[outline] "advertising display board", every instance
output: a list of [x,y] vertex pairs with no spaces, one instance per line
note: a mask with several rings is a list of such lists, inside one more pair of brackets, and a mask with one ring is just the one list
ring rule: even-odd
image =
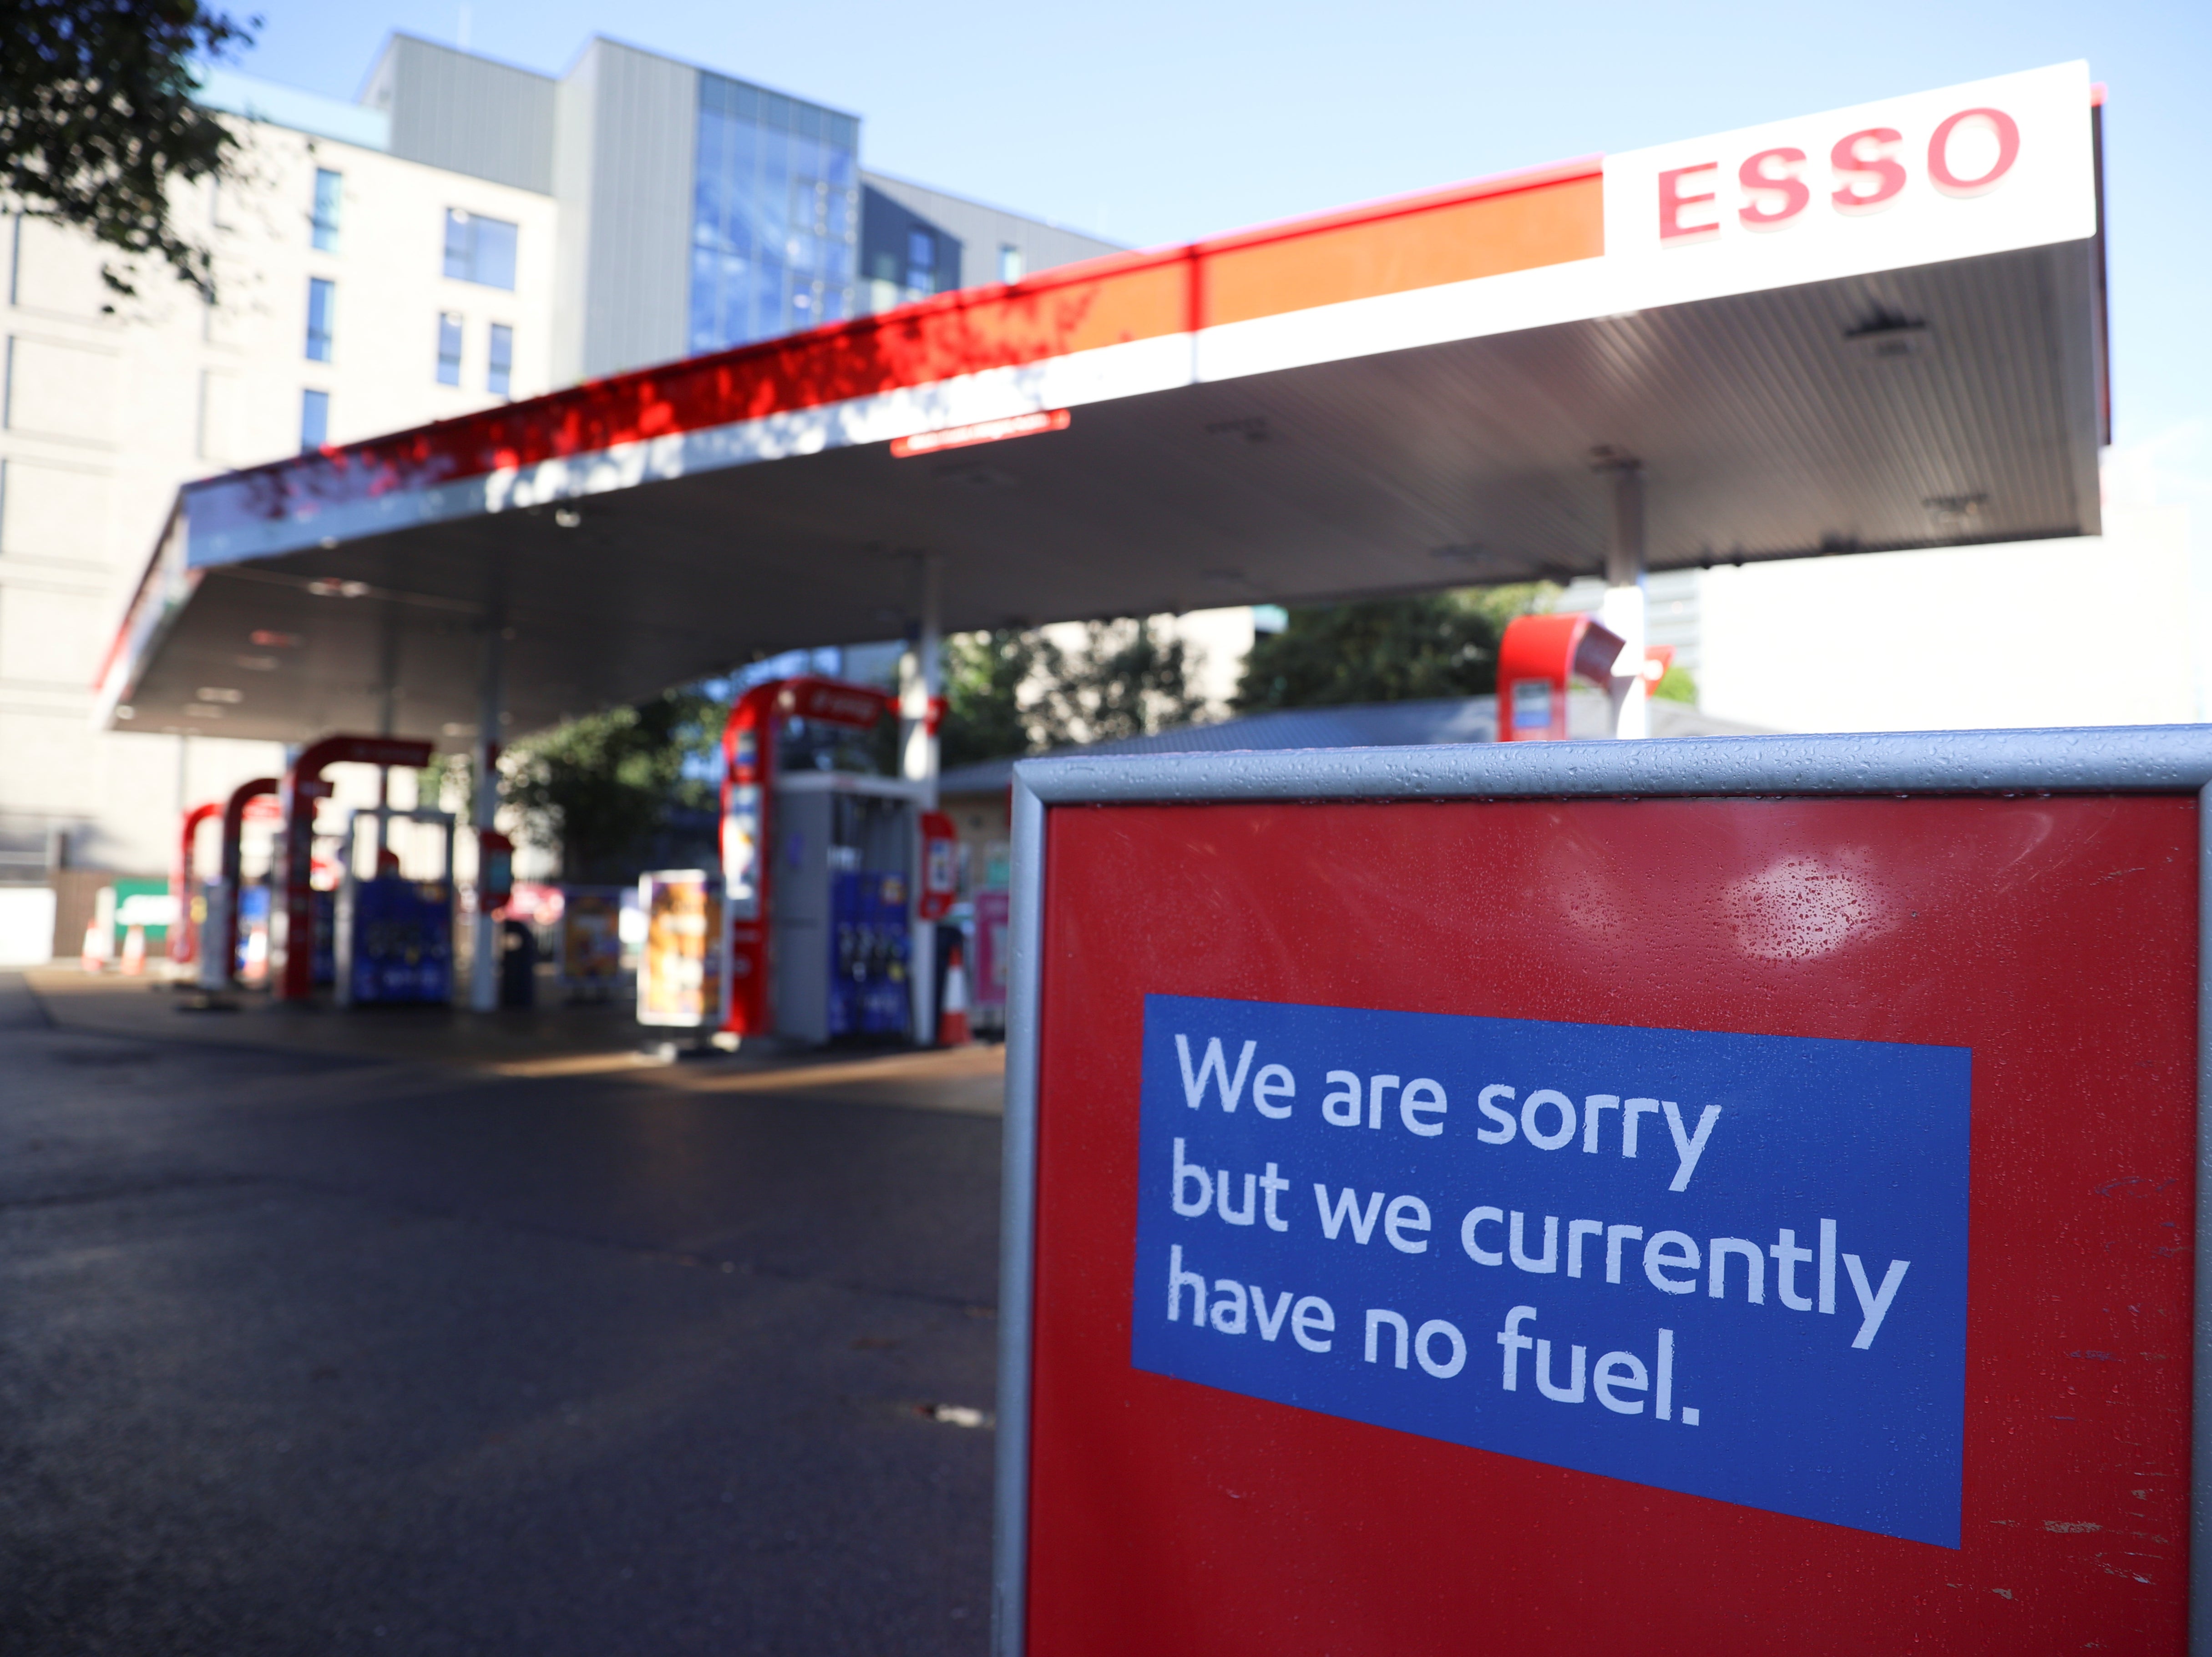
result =
[[1000,1390],[997,1650],[1046,1656],[1138,1650],[1972,1653],[2188,1648],[2197,1293],[2202,787],[2212,778],[2212,733],[2197,728],[1076,759],[1018,768]]
[[637,1021],[643,1025],[704,1029],[720,1022],[724,1012],[720,950],[716,946],[721,926],[721,885],[715,875],[705,871],[667,871],[643,874],[639,882],[639,903],[646,917],[646,936],[637,972]]
[[623,948],[620,928],[623,888],[568,886],[562,889],[561,913],[556,922],[560,978],[564,998],[574,1001],[612,1000],[620,983],[623,969]]
[[973,993],[977,1009],[1001,1015],[1007,998],[1009,928],[1011,912],[1011,895],[1006,889],[985,887],[974,898],[976,968]]

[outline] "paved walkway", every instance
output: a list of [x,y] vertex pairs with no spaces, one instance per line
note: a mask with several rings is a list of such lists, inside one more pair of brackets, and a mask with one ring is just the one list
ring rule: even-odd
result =
[[609,1018],[599,1048],[501,1025],[331,1014],[184,1015],[145,987],[64,973],[0,976],[0,1652],[584,1654],[980,1652],[987,1641],[991,1431],[949,1424],[929,1406],[992,1407],[998,1155],[994,1053],[639,1066],[622,1054],[635,1032]]
[[777,1053],[756,1050],[657,1064],[643,1056],[647,1033],[635,1023],[628,1004],[543,1008],[479,1014],[444,1008],[393,1008],[349,1011],[279,1006],[262,994],[241,994],[235,1011],[193,1011],[191,998],[167,985],[60,965],[27,971],[24,979],[56,1026],[114,1036],[386,1061],[403,1059],[519,1077],[620,1076],[684,1091],[770,1093],[981,1114],[1002,1110],[1003,1047],[986,1044],[937,1052]]

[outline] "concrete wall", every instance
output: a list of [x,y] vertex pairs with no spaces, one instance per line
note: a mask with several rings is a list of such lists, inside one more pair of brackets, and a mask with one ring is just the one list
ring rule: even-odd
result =
[[[1675,645],[1678,662],[1693,673],[1704,713],[1769,730],[1808,732],[2123,725],[2199,721],[2212,707],[2212,491],[2195,500],[2156,467],[2148,475],[2116,451],[2107,456],[2102,537],[1842,556],[1656,574],[1647,580],[1651,642]],[[1554,604],[1557,610],[1595,609],[1603,585],[1577,580]]]
[[2197,721],[2199,718],[2197,617],[2192,615],[2189,511],[2179,506],[2131,509],[2107,503],[2103,537],[1808,560],[1708,571],[1703,585],[1701,705],[1710,712],[1783,730],[1813,731],[2023,727]]

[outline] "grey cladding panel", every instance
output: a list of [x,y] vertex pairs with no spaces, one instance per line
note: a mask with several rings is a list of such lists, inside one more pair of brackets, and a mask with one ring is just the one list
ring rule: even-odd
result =
[[550,78],[405,35],[396,35],[374,79],[372,101],[385,105],[392,118],[392,153],[403,158],[540,193],[552,193],[555,86]]
[[554,384],[569,385],[583,378],[587,259],[591,226],[590,197],[598,80],[596,56],[587,50],[556,88],[553,179],[559,210],[556,227],[556,300],[554,319]]
[[591,45],[592,97],[586,300],[581,374],[592,378],[679,357],[684,354],[689,285],[689,250],[696,143],[699,72],[691,67],[599,39]]
[[864,185],[957,238],[962,244],[963,261],[959,286],[970,287],[1000,281],[998,261],[1001,246],[1011,246],[1022,250],[1025,270],[1032,272],[1122,251],[1117,245],[976,202],[864,170]]

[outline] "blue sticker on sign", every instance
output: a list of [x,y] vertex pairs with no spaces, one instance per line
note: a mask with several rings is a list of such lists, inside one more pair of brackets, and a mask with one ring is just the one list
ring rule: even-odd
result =
[[1265,1399],[1592,1473],[1948,1547],[1960,1545],[1966,1296],[1970,1053],[1966,1048],[1538,1022],[1147,996],[1132,1358],[1137,1368]]

